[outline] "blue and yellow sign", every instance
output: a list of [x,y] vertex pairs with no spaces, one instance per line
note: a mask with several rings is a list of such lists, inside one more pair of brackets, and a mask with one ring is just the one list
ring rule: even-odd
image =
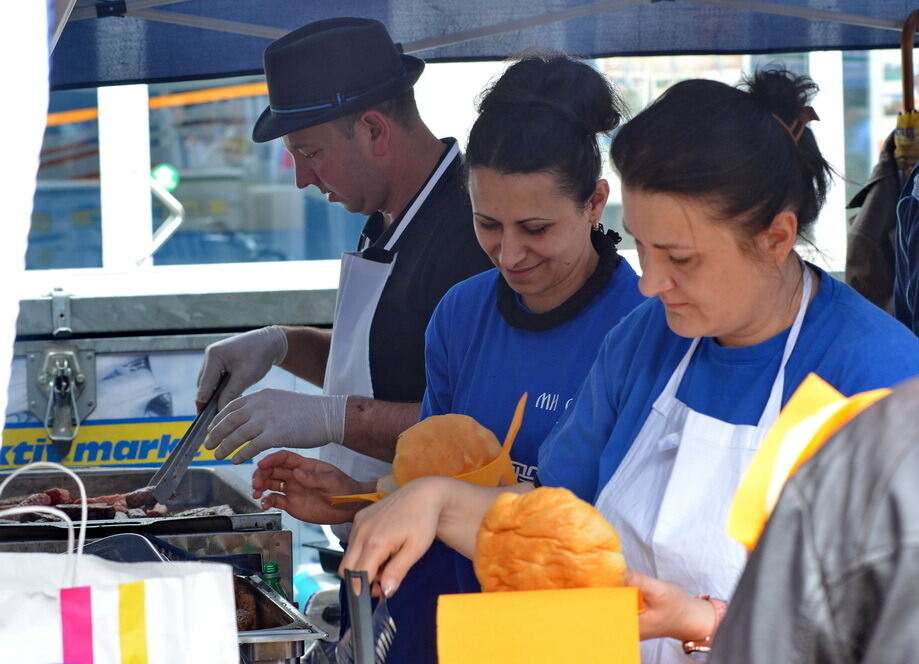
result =
[[[126,420],[90,421],[81,426],[67,457],[62,460],[57,456],[54,445],[42,426],[34,424],[7,424],[3,431],[0,453],[0,470],[11,470],[36,461],[53,461],[69,466],[111,466],[158,467],[178,444],[192,421],[192,417]],[[192,465],[218,465],[230,462],[215,460],[212,451],[201,448],[194,458]]]

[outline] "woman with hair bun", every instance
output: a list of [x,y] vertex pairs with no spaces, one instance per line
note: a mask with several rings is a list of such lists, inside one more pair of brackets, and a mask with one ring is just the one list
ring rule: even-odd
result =
[[420,417],[449,413],[468,414],[502,438],[521,393],[530,393],[522,428],[511,452],[520,480],[532,481],[536,472],[538,448],[581,384],[607,331],[642,301],[635,272],[616,252],[617,234],[603,231],[600,222],[609,191],[608,182],[600,177],[601,157],[597,137],[614,129],[619,123],[618,101],[607,80],[587,64],[559,55],[526,58],[512,65],[479,99],[479,115],[471,130],[465,155],[476,236],[497,268],[456,285],[440,302],[426,333],[426,390]]
[[640,289],[650,299],[607,338],[575,407],[540,453],[540,479],[546,484],[561,484],[593,502],[622,536],[624,556],[651,599],[672,592],[679,608],[676,621],[643,616],[642,638],[665,636],[642,644],[643,662],[690,662],[689,653],[705,652],[747,559],[744,549],[725,532],[730,503],[744,471],[786,401],[811,371],[846,395],[893,385],[919,373],[919,343],[904,326],[819,268],[803,260],[794,249],[799,238],[808,238],[824,200],[831,172],[807,124],[818,119],[809,102],[817,87],[810,79],[777,67],[758,71],[740,89],[710,80],[689,80],[674,85],[619,132],[611,146],[611,158],[622,179],[624,228],[634,237],[642,268]]
[[[745,550],[725,533],[729,505],[745,469],[783,405],[811,371],[846,395],[894,385],[919,373],[919,341],[907,328],[795,252],[795,242],[812,228],[826,194],[830,171],[807,124],[817,118],[808,102],[816,88],[809,79],[775,68],[759,71],[740,89],[713,81],[691,80],[676,84],[617,132],[610,151],[621,177],[624,226],[635,238],[642,269],[639,287],[648,298],[607,335],[577,397],[540,448],[536,485],[563,486],[595,505],[618,531],[629,568],[625,582],[640,587],[646,610],[639,616],[644,664],[690,662],[696,652],[706,652],[745,562]],[[390,590],[434,536],[471,557],[479,521],[500,490],[486,489],[443,478],[421,478],[358,515],[344,567],[366,570]]]
[[[589,65],[560,55],[529,56],[513,64],[479,98],[477,119],[471,129],[465,158],[476,236],[496,268],[455,285],[441,300],[427,328],[425,357],[427,384],[420,417],[453,413],[469,415],[502,439],[522,392],[530,393],[526,412],[511,454],[520,482],[534,480],[540,444],[575,397],[607,332],[644,300],[634,270],[616,253],[617,233],[603,231],[600,222],[610,189],[601,176],[601,155],[597,139],[619,125],[621,103],[605,78]],[[436,661],[435,619],[438,594],[478,588],[470,564],[445,546],[436,542],[402,583],[401,592],[388,603],[398,628],[389,659],[401,663]],[[284,481],[287,497],[268,496],[266,506],[280,506],[299,519],[316,522],[318,514],[330,516],[324,496],[374,491],[373,482],[362,487],[326,464],[281,451],[262,460],[252,482],[257,494]],[[338,510],[341,519],[352,518],[356,505]]]
[[[634,270],[616,253],[617,234],[603,231],[599,223],[609,192],[608,182],[600,177],[601,157],[597,137],[616,128],[620,121],[619,102],[607,80],[587,64],[557,55],[525,58],[513,65],[479,97],[479,115],[471,130],[465,156],[477,238],[497,268],[455,285],[439,303],[426,332],[426,389],[420,418],[453,412],[469,415],[502,438],[521,393],[529,393],[525,417],[510,454],[520,482],[532,482],[537,474],[538,449],[562,413],[571,404],[607,332],[642,301]],[[469,559],[455,555],[461,592],[477,591],[478,585]]]

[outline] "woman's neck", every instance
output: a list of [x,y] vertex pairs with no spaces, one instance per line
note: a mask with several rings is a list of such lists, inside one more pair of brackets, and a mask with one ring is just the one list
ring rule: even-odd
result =
[[[763,298],[763,302],[772,302],[772,306],[764,306],[758,308],[753,319],[743,329],[729,335],[717,336],[716,341],[721,345],[727,347],[738,347],[751,346],[767,340],[791,327],[796,319],[799,309],[804,286],[804,271],[809,269],[804,262],[793,252],[780,269],[779,286],[771,298]],[[810,299],[816,295],[817,288],[812,285]],[[816,276],[811,272],[812,284]]]

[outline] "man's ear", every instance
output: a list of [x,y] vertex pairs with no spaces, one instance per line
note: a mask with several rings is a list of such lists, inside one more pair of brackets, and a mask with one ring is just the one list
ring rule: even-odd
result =
[[383,156],[388,152],[392,137],[392,119],[376,110],[368,110],[360,115],[355,124],[355,132],[369,148],[371,154],[375,156]]

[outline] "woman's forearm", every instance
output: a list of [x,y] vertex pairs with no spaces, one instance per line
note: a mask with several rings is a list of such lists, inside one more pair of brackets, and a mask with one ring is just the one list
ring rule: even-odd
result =
[[519,484],[508,487],[483,487],[457,480],[449,480],[453,485],[447,495],[440,517],[437,530],[437,538],[464,556],[471,559],[474,554],[478,530],[486,512],[499,495],[507,492],[524,493],[533,489],[533,485],[528,483]]

